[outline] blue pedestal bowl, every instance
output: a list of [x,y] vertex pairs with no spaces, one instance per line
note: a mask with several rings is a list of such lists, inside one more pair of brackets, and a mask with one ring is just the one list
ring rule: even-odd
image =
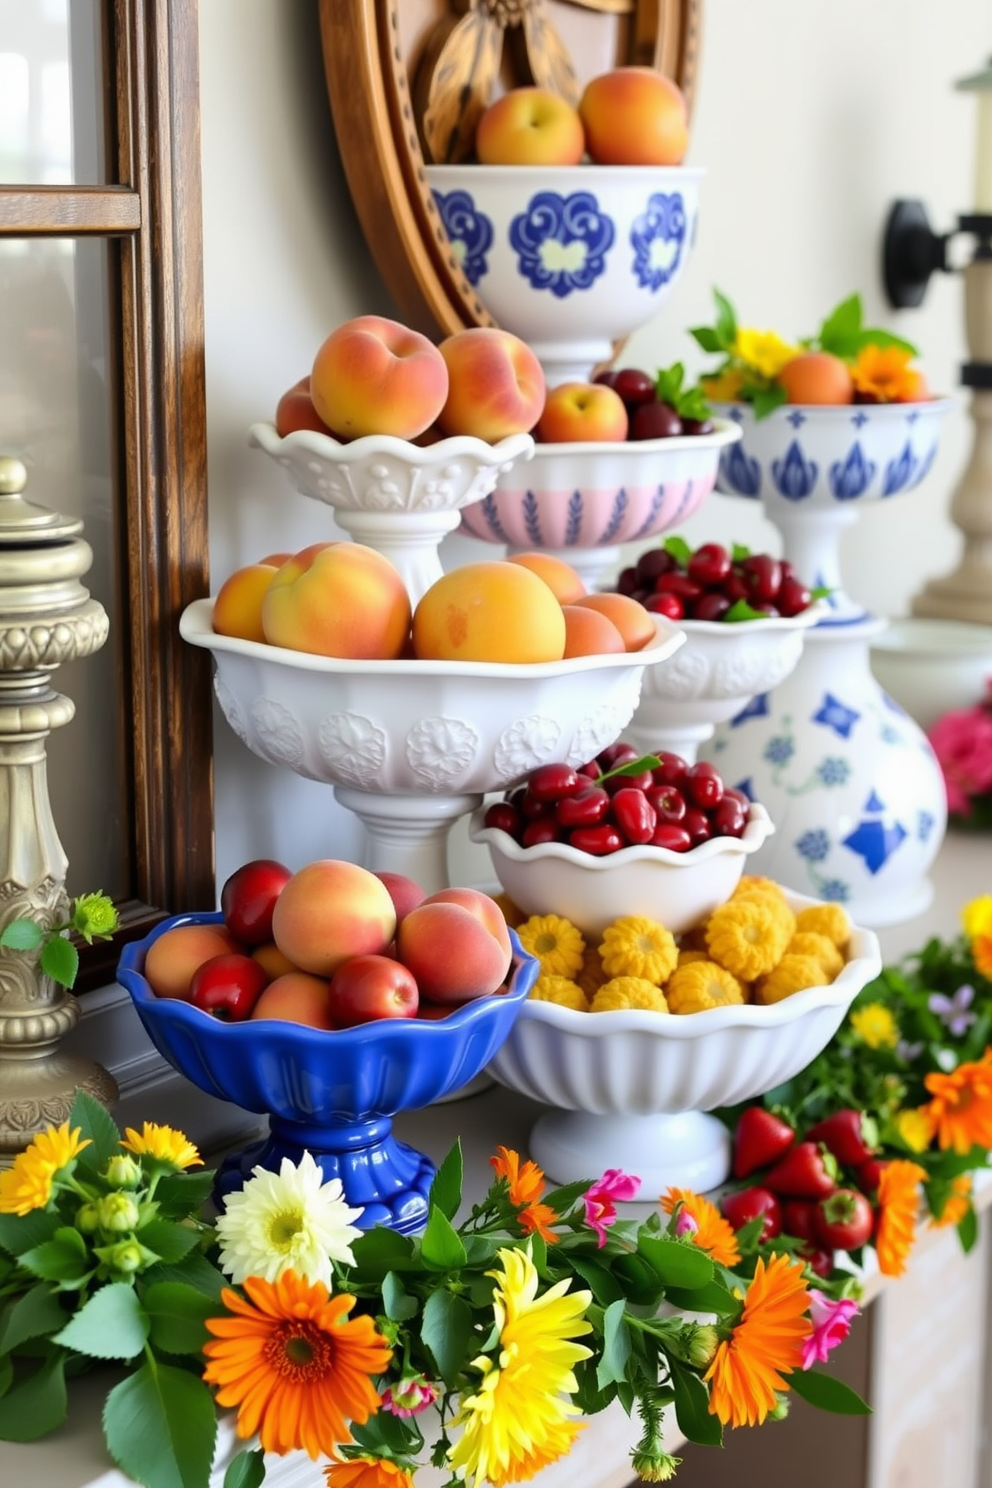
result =
[[124,947],[117,978],[130,994],[141,1022],[158,1051],[181,1074],[207,1093],[250,1111],[269,1114],[270,1136],[226,1158],[218,1174],[217,1197],[239,1189],[257,1165],[277,1172],[283,1156],[297,1162],[308,1149],[328,1179],[340,1178],[348,1204],[362,1207],[361,1226],[386,1225],[407,1233],[424,1224],[434,1165],[426,1155],[398,1141],[392,1133],[392,1117],[400,1111],[423,1108],[475,1078],[505,1041],[540,969],[511,932],[514,956],[506,992],[466,1003],[441,1020],[382,1020],[331,1033],[276,1019],[228,1024],[181,1000],[156,998],[143,972],[148,947],[176,925],[222,923],[221,914],[191,913],[165,919],[145,938]]

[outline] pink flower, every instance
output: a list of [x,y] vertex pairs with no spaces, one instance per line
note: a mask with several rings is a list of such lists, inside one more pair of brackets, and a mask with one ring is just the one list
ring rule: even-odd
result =
[[691,1236],[697,1233],[699,1229],[699,1225],[696,1219],[689,1212],[687,1208],[683,1205],[679,1210],[674,1229],[674,1233],[677,1238],[681,1238],[687,1235]]
[[641,1180],[618,1169],[610,1169],[585,1192],[586,1223],[597,1233],[599,1249],[606,1244],[606,1228],[616,1220],[616,1202],[629,1201],[635,1197],[640,1187]]
[[398,1417],[407,1418],[417,1415],[435,1403],[438,1397],[438,1391],[432,1384],[421,1376],[404,1376],[395,1387],[388,1387],[381,1392],[381,1402],[383,1409]]
[[813,1332],[803,1343],[802,1369],[809,1370],[816,1362],[825,1362],[830,1352],[847,1337],[853,1319],[860,1311],[857,1303],[851,1299],[833,1300],[817,1289],[810,1289],[810,1316],[813,1326]]
[[948,807],[952,814],[967,816],[972,811],[971,798],[992,790],[992,715],[981,706],[968,710],[947,713],[933,725],[928,736],[944,775]]

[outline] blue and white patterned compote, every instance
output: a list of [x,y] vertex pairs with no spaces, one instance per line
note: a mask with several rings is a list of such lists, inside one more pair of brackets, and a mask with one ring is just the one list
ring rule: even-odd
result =
[[754,868],[805,894],[845,903],[858,922],[874,926],[903,922],[923,910],[933,894],[927,875],[946,828],[946,801],[940,768],[922,730],[880,687],[868,665],[870,641],[887,625],[845,593],[840,572],[839,540],[865,500],[885,499],[918,486],[934,463],[942,421],[954,400],[937,399],[911,404],[782,407],[761,421],[746,404],[720,407],[742,427],[742,441],[725,451],[718,478],[718,490],[762,501],[766,514],[782,533],[784,554],[807,582],[830,587],[825,617],[807,633],[803,653],[794,673],[772,692],[760,694],[717,732],[709,752],[726,778],[762,801],[777,825],[776,837],[757,855]]

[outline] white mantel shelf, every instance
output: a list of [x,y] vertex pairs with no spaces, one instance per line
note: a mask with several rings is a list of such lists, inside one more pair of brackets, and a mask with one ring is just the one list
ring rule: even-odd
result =
[[[498,1143],[526,1153],[530,1128],[543,1107],[499,1087],[479,1095],[400,1117],[395,1123],[397,1134],[439,1161],[458,1134],[465,1152],[466,1199],[469,1203],[486,1191],[490,1174],[489,1159]],[[108,1465],[99,1425],[106,1381],[97,1377],[72,1383],[68,1424],[49,1441],[32,1445],[0,1444],[0,1486],[8,1488],[129,1488],[130,1481]],[[119,1118],[126,1122],[153,1118],[191,1129],[187,1116],[200,1109],[198,1098],[183,1097],[178,1110],[176,1086],[156,1065],[154,1056],[133,1043],[133,1034],[116,1034],[117,1015],[127,998],[118,988],[87,1000],[88,1015],[97,1034],[91,1051],[110,1064],[109,1050],[117,1049],[124,1102]],[[880,931],[884,959],[891,961],[923,945],[930,935],[952,936],[958,930],[960,906],[978,894],[992,892],[992,851],[987,837],[957,835],[946,841],[937,865],[934,902],[927,912],[910,923]],[[619,1488],[632,1480],[628,1452],[639,1431],[617,1405],[591,1420],[572,1454],[533,1479],[538,1488]],[[272,1460],[265,1482],[275,1488],[321,1488],[322,1468],[298,1453],[292,1458]],[[933,1231],[921,1233],[913,1260],[948,1238],[945,1232]],[[872,1300],[890,1284],[876,1273],[866,1276],[866,1300]],[[232,1442],[227,1429],[213,1482],[219,1488]],[[423,1488],[434,1488],[446,1480],[444,1474],[424,1470],[416,1479]],[[982,1208],[992,1201],[992,1184],[979,1188]],[[628,1205],[630,1213],[646,1215],[653,1205]],[[87,1045],[84,1016],[80,1042]],[[105,1041],[112,1029],[117,1040]]]

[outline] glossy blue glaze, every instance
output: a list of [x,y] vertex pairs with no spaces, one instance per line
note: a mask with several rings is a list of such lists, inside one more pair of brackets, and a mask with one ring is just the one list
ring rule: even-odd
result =
[[423,1108],[474,1079],[505,1040],[540,970],[511,931],[514,959],[508,992],[462,1005],[442,1020],[382,1020],[330,1033],[286,1021],[265,1020],[224,1023],[181,1000],[156,998],[142,972],[149,946],[177,925],[223,923],[220,913],[177,915],[162,922],[146,937],[125,947],[118,967],[117,980],[129,991],[143,1026],[160,1053],[181,1074],[207,1093],[270,1118],[270,1138],[228,1158],[217,1179],[219,1195],[240,1187],[256,1164],[277,1171],[284,1155],[296,1161],[309,1149],[328,1179],[340,1177],[348,1203],[363,1207],[362,1226],[384,1223],[405,1231],[416,1230],[426,1219],[426,1196],[434,1170],[429,1158],[393,1138],[391,1118],[399,1111]]

